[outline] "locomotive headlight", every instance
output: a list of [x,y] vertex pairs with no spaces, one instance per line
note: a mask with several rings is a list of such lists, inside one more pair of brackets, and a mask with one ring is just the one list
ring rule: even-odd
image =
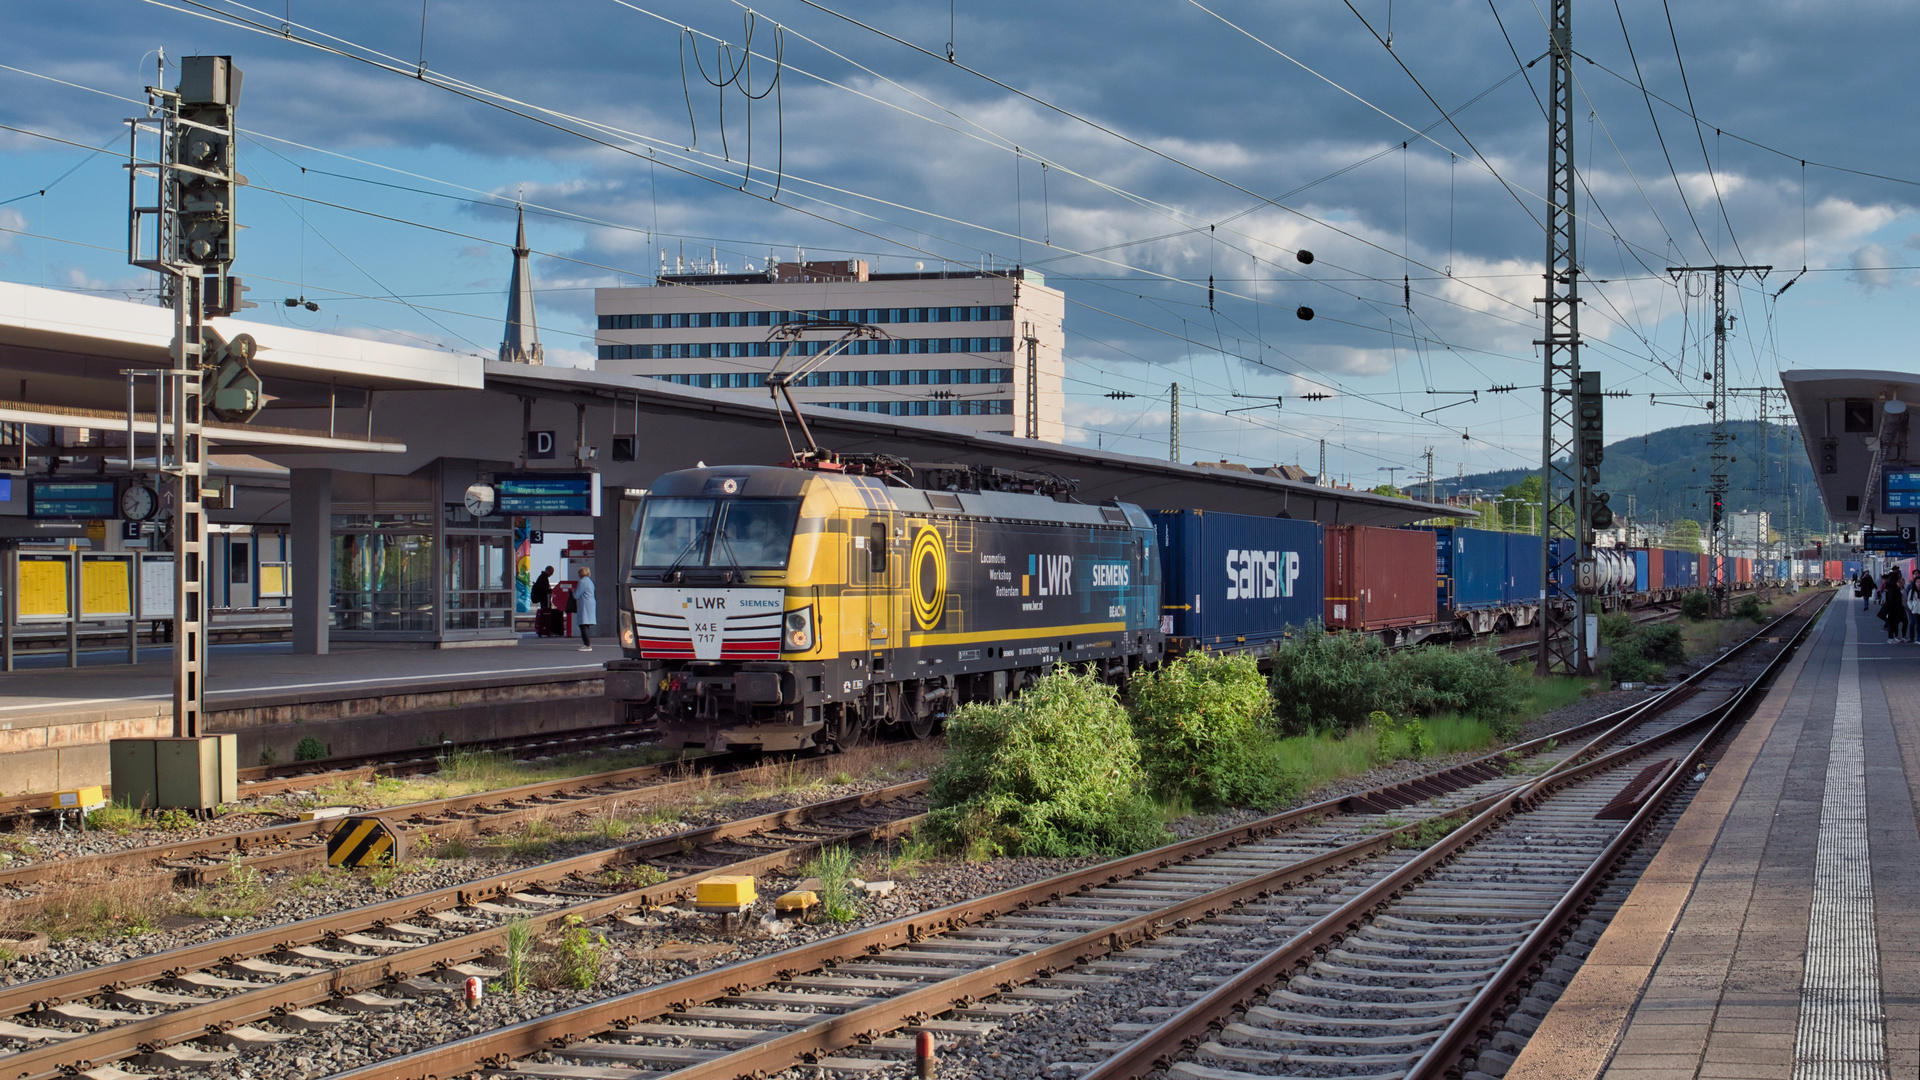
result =
[[618,614],[618,625],[620,641],[623,649],[632,650],[636,648],[636,636],[632,612],[621,610]]
[[786,651],[803,652],[811,650],[814,644],[813,615],[811,606],[786,612],[783,624],[783,643]]

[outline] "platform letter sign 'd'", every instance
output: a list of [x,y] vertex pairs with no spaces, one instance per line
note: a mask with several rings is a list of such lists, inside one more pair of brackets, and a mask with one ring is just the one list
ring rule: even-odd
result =
[[329,866],[353,868],[394,865],[404,860],[407,853],[406,836],[398,826],[380,817],[360,816],[344,818],[329,836],[326,843]]
[[526,455],[529,459],[553,459],[556,455],[556,445],[555,432],[551,430],[527,431],[526,438],[527,442]]

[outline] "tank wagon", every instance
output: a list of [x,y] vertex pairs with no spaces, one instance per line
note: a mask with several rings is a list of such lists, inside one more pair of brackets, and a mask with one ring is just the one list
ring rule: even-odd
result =
[[1005,699],[1058,662],[1094,662],[1113,678],[1161,658],[1160,560],[1152,524],[1140,508],[1119,502],[1088,506],[1066,500],[1071,488],[1050,478],[960,466],[925,466],[910,472],[903,464],[866,473],[760,466],[702,468],[666,474],[649,490],[636,515],[632,563],[618,601],[623,659],[608,664],[606,692],[630,720],[659,728],[665,746],[783,750],[846,747],[889,727],[922,738],[959,702]]

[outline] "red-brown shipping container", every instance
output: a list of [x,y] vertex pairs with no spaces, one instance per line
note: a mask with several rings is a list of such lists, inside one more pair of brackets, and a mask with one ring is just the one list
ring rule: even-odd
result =
[[[1633,551],[1645,553],[1645,581],[1639,583],[1643,591],[1652,591],[1664,588],[1664,561],[1660,548],[1640,548]],[[1642,561],[1636,558],[1636,563]]]
[[1844,574],[1844,568],[1841,560],[1823,560],[1823,579],[1832,582],[1840,581]]
[[1379,630],[1432,622],[1436,616],[1436,544],[1432,531],[1391,529],[1360,526],[1336,526],[1325,529],[1326,621],[1328,629]]
[[1753,580],[1753,559],[1746,557],[1738,557],[1735,561],[1735,583],[1751,584]]

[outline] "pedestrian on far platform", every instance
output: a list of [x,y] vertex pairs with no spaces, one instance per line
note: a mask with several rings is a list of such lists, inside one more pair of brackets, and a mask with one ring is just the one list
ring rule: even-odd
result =
[[1866,612],[1871,606],[1871,601],[1874,591],[1873,579],[1864,567],[1860,572],[1855,582],[1856,595],[1862,598],[1862,610]]
[[1907,610],[1904,598],[1905,584],[1900,568],[1896,567],[1883,574],[1880,588],[1881,605],[1878,615],[1885,625],[1889,644],[1900,641],[1906,627]]
[[579,579],[572,593],[572,602],[575,619],[581,635],[582,645],[578,651],[592,652],[590,637],[596,620],[596,597],[595,586],[588,568],[582,567],[578,573]]

